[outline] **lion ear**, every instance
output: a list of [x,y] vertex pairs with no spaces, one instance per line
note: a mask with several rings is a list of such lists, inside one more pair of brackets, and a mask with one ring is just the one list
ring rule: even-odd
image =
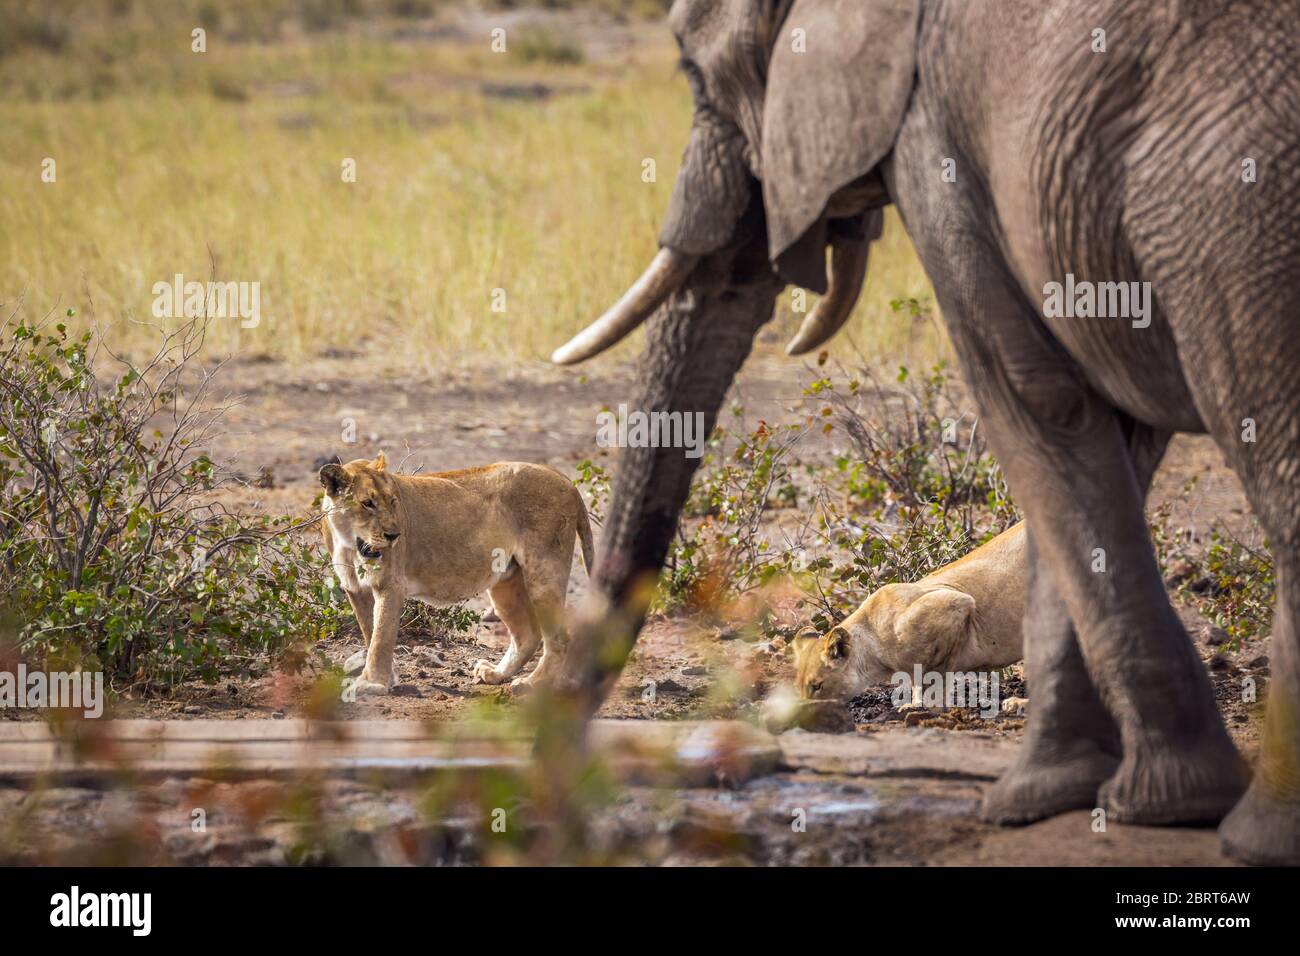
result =
[[828,633],[823,654],[830,660],[836,660],[849,657],[849,650],[850,636],[844,628],[837,626]]
[[334,497],[347,489],[350,485],[350,478],[342,466],[337,463],[330,463],[323,466],[318,473],[320,481],[329,496]]
[[381,450],[372,462],[372,467],[378,471],[385,471],[387,465],[385,453]]

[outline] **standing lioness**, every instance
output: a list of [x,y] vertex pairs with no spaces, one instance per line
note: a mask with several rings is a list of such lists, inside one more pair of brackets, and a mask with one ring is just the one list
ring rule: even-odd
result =
[[584,565],[590,574],[594,558],[591,526],[581,494],[569,480],[546,466],[515,462],[427,475],[401,475],[388,472],[382,451],[373,462],[362,460],[324,466],[318,475],[325,490],[322,532],[336,574],[355,611],[367,648],[349,659],[344,670],[361,673],[354,686],[355,694],[387,694],[393,683],[393,653],[403,601],[411,597],[435,605],[455,604],[487,591],[499,617],[510,631],[511,644],[499,664],[478,660],[473,676],[494,685],[513,678],[543,643],[543,656],[532,674],[515,685],[546,681],[556,664],[575,538],[580,539]]

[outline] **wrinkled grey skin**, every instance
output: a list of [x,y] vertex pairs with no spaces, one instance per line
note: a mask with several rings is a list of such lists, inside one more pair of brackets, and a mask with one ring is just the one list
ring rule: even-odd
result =
[[[896,204],[932,282],[988,436],[1030,527],[1031,578],[1025,636],[1035,703],[1018,763],[988,792],[983,812],[993,821],[1026,822],[1075,808],[1104,807],[1111,820],[1163,824],[1218,821],[1226,850],[1247,861],[1300,863],[1300,217],[1300,1],[1119,3],[1088,0],[679,0],[671,15],[697,106],[693,131],[660,244],[705,257],[650,322],[640,408],[704,413],[709,424],[786,282],[823,290],[826,236],[887,203]],[[1221,723],[1202,664],[1167,599],[1144,522],[1143,499],[1170,436],[1177,431],[1210,433],[1239,477],[1270,540],[1278,574],[1271,690],[1261,757],[1252,782]],[[600,624],[577,629],[590,666],[574,675],[594,698],[609,686],[644,617],[647,588],[663,561],[696,463],[675,449],[628,449],[622,455],[596,583],[611,602]],[[1150,281],[1155,305],[1150,326],[1137,329],[1124,318],[1044,318],[1044,286],[1071,273],[1082,281]],[[794,28],[806,29],[807,53],[789,50]],[[1091,51],[1095,28],[1106,29],[1107,53]],[[1246,157],[1258,164],[1258,182],[1241,180]],[[1097,548],[1106,552],[1106,572],[1092,570]],[[1247,418],[1255,421],[1256,441],[1241,440]],[[957,180],[944,182],[945,159]]]

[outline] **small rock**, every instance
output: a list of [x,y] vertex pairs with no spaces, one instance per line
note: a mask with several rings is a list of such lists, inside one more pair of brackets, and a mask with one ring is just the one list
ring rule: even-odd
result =
[[927,709],[923,708],[918,708],[908,711],[904,716],[904,722],[906,727],[913,727],[917,726],[923,721],[931,718],[935,715]]
[[202,712],[202,708],[196,705],[189,705],[184,707],[182,712],[185,714],[194,715]]
[[1169,586],[1174,587],[1186,581],[1195,571],[1195,566],[1189,561],[1185,559],[1178,559],[1171,563],[1168,569],[1168,573],[1166,577],[1166,581]]
[[285,719],[285,712],[282,710],[273,711],[271,715],[272,719],[281,720]]
[[707,674],[707,668],[699,665],[693,665],[682,668],[682,674],[686,676],[702,676]]
[[1230,640],[1229,636],[1222,628],[1212,625],[1206,625],[1202,628],[1201,637],[1203,643],[1209,646],[1220,646],[1226,643]]
[[391,688],[390,692],[393,696],[410,697],[414,697],[419,698],[423,696],[419,689],[414,684],[397,684]]
[[1208,668],[1213,671],[1220,672],[1235,672],[1237,669],[1233,663],[1222,653],[1215,653],[1207,663]]
[[1265,655],[1261,655],[1249,661],[1249,665],[1252,669],[1256,668],[1267,667],[1270,663],[1269,657]]

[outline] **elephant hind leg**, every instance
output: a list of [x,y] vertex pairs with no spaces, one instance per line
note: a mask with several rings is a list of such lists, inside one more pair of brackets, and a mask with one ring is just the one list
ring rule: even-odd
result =
[[985,794],[980,815],[991,823],[1025,824],[1071,810],[1096,807],[1098,789],[1115,771],[1122,755],[1118,728],[1101,703],[1085,667],[1070,617],[1038,555],[1031,529],[1028,540],[1027,564],[1030,576],[1026,599],[1026,614],[1023,626],[1032,713],[1016,762]]
[[[1024,625],[1024,645],[1033,712],[1017,761],[985,795],[981,816],[994,823],[1023,824],[1070,810],[1096,808],[1100,786],[1117,771],[1122,752],[1119,729],[1103,705],[1087,671],[1069,613],[1053,583],[1030,528],[1027,541],[1027,564],[1030,576]],[[1141,492],[1145,496],[1169,441],[1169,434],[1126,421],[1130,457]]]
[[[1096,802],[1114,821],[1153,825],[1218,822],[1239,799],[1248,782],[1246,767],[1224,729],[1203,664],[1169,603],[1146,526],[1143,508],[1146,486],[1133,440],[1143,432],[1024,335],[994,343],[1013,358],[971,372],[993,445],[1025,514],[1039,553],[1037,564],[1048,568],[1052,584],[1074,625],[1080,655],[1100,700],[1119,728],[1123,754],[1115,773],[1096,790]],[[1102,760],[1085,758],[1073,764],[1080,790],[1095,782]],[[1041,602],[1053,592],[1038,586],[1033,594]],[[1066,716],[1061,723],[1061,735],[1075,733]],[[1068,654],[1055,662],[1069,669]],[[1035,674],[1028,674],[1033,700]],[[1031,709],[1030,726],[1039,718]],[[1076,789],[1068,798],[1081,799]]]

